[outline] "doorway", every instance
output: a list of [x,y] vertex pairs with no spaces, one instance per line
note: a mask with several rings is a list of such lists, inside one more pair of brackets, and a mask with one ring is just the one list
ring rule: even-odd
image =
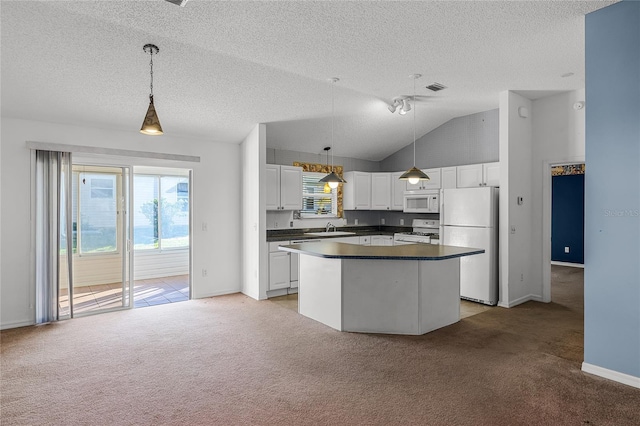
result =
[[[58,298],[60,319],[110,311],[186,301],[191,298],[190,271],[191,200],[190,193],[191,170],[131,166],[119,167],[75,163],[72,167],[72,181],[69,196],[72,201],[70,232],[61,232],[62,247],[66,247],[66,234],[72,238],[71,276],[62,268]],[[59,262],[64,265],[68,262],[66,249],[60,249]],[[61,217],[61,224],[67,220]]]
[[[69,318],[106,311],[129,308],[131,304],[131,274],[129,208],[131,171],[129,167],[117,167],[74,164],[71,169],[71,184],[70,193],[63,191],[62,196],[71,198],[71,222],[62,217],[61,223],[71,223],[70,229],[64,229],[60,236],[64,242],[59,253],[59,262],[64,265],[69,261],[68,256],[72,256],[70,277],[67,269],[60,269],[60,289],[58,295],[59,314],[61,318]],[[71,253],[67,252],[66,238],[71,238]]]
[[[542,222],[542,284],[543,302],[551,302],[552,248],[552,234],[553,186],[553,176],[565,173],[570,174],[585,174],[585,162],[584,157],[575,157],[561,161],[545,161],[543,164],[543,182],[542,187],[543,195],[542,200],[543,204],[542,209],[543,213]],[[567,265],[582,267],[584,265],[577,263],[572,263],[566,262]],[[564,253],[566,245],[561,245],[562,252]],[[571,245],[569,245],[569,251],[571,254]],[[582,214],[584,219],[584,211]]]

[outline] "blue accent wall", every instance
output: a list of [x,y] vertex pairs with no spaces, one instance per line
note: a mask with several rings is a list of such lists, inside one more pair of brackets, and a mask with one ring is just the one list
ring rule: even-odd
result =
[[[552,233],[551,260],[582,264],[584,260],[584,174],[552,176]],[[569,253],[565,253],[565,247],[569,247]]]
[[623,1],[586,15],[586,157],[585,196],[585,332],[584,357],[586,363],[640,378],[640,1]]

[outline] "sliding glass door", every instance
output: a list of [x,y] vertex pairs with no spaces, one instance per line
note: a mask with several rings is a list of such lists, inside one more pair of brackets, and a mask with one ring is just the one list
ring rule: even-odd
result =
[[60,251],[60,261],[67,261],[67,256],[72,255],[72,272],[70,277],[60,276],[60,284],[59,305],[61,316],[73,317],[80,315],[131,307],[132,292],[131,287],[131,244],[129,207],[131,174],[129,167],[116,167],[81,165],[74,165],[72,169],[72,181],[70,194],[62,194],[72,198],[72,213],[70,229],[62,227],[61,239],[72,238],[71,253],[67,253],[65,249]]

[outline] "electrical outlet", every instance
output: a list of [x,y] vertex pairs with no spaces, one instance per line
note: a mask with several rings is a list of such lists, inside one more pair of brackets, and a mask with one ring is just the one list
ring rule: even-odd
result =
[[385,218],[381,218],[381,225],[385,225]]
[[202,269],[202,275],[203,277],[207,277],[207,269]]
[[207,222],[202,222],[202,231],[208,231],[208,226]]
[[355,225],[358,225],[359,224],[359,220],[357,219],[355,219],[354,222]]
[[275,222],[275,228],[278,228],[278,222]]
[[404,219],[400,219],[400,225],[404,225]]
[[570,253],[570,247],[566,246],[564,248],[564,252],[566,253]]
[[515,234],[516,232],[516,228],[515,226],[511,226],[510,230],[511,232],[511,234]]
[[521,274],[520,280],[522,283],[523,279],[523,274]]
[[293,228],[294,224],[294,222],[292,221],[290,221],[290,227]]

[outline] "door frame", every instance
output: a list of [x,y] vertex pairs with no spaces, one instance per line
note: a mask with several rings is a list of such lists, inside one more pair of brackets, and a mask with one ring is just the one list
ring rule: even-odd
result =
[[[71,309],[69,318],[81,317],[110,312],[131,309],[134,307],[133,299],[134,293],[134,260],[132,247],[133,231],[133,215],[130,210],[133,203],[133,167],[131,164],[105,163],[88,158],[81,157],[78,159],[72,158],[71,170],[76,166],[93,167],[117,168],[121,170],[120,178],[115,180],[119,183],[119,195],[123,200],[121,208],[126,219],[118,219],[117,226],[117,232],[122,238],[120,244],[122,260],[121,275],[121,282],[123,286],[122,297],[129,300],[128,306],[92,310],[78,314]],[[70,289],[69,296],[70,305],[72,306],[73,289]],[[128,290],[124,290],[125,282],[128,282]],[[124,169],[128,169],[128,176],[125,177]],[[124,193],[125,186],[127,188],[128,198]],[[128,222],[128,226],[123,226],[126,225],[125,220]]]
[[552,186],[551,171],[554,166],[559,166],[577,164],[585,164],[585,156],[576,156],[561,160],[546,160],[543,162],[542,203],[542,294],[542,302],[551,302],[551,226],[552,204]]

